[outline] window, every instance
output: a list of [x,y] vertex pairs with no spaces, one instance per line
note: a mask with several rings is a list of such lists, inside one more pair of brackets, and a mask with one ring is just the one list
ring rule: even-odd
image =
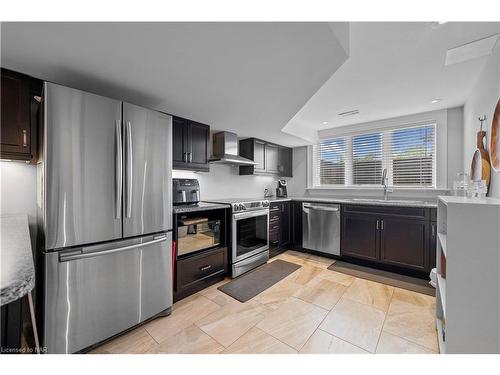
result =
[[374,133],[372,134],[360,135],[352,137],[352,150],[353,158],[352,167],[353,185],[376,184],[381,181],[382,171],[382,137],[381,133]]
[[397,130],[392,131],[392,148],[391,152],[393,185],[414,186],[433,186],[435,137],[434,126],[429,126],[419,127]]
[[345,185],[345,158],[346,146],[345,139],[341,138],[337,138],[335,139],[326,139],[315,149],[316,156],[315,158],[318,162],[315,167],[315,174],[318,179],[317,185]]
[[436,187],[436,172],[435,147],[436,141],[435,123],[345,136],[321,140],[317,145],[313,146],[313,186],[336,186],[381,185],[382,170],[387,169],[389,185],[405,187]]

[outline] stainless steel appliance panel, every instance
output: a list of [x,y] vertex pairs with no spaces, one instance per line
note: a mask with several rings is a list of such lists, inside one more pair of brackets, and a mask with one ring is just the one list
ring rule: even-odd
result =
[[336,255],[340,255],[340,206],[332,204],[303,203],[303,248],[329,254]]
[[237,262],[269,249],[269,209],[262,209],[253,211],[236,213],[232,215],[232,258],[233,262]]
[[44,147],[44,205],[45,249],[61,248],[122,238],[120,175],[121,171],[121,155],[120,151],[121,135],[121,102],[78,90],[45,82],[44,101],[45,108]]
[[130,104],[123,103],[124,144],[124,174],[123,223],[124,237],[153,233],[172,229],[172,181],[171,177],[172,163],[172,116]]
[[269,259],[269,250],[265,250],[241,261],[232,264],[232,272],[231,276],[234,278],[239,276],[261,265],[266,263]]
[[73,353],[117,334],[167,309],[172,305],[171,275],[171,232],[164,234],[114,242],[94,246],[44,254],[46,271],[45,278],[45,309],[44,344],[50,353]]

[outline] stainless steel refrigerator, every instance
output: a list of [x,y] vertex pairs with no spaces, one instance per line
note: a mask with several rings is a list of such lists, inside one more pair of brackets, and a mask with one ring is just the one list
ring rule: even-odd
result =
[[172,119],[169,115],[105,97],[46,82],[44,86],[43,157],[38,169],[41,189],[38,196],[43,237],[43,253],[44,263],[43,342],[49,353],[73,353],[89,347],[159,314],[169,314],[172,304],[171,196],[172,142]]

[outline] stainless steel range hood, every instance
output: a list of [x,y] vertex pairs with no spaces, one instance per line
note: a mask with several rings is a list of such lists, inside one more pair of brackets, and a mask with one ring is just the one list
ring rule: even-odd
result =
[[242,157],[238,155],[238,142],[237,135],[231,132],[224,131],[213,134],[213,156],[209,160],[209,162],[214,163],[220,163],[236,165],[257,165],[257,163],[249,159]]

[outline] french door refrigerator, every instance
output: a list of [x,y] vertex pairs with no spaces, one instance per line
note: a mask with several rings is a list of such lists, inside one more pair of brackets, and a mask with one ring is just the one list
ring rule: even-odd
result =
[[39,164],[40,192],[40,218],[43,229],[44,286],[43,319],[44,323],[43,336],[44,345],[49,353],[72,353],[88,348],[156,315],[169,314],[172,304],[171,208],[172,130],[172,116],[123,102],[51,83],[44,83],[44,100],[43,161]]

